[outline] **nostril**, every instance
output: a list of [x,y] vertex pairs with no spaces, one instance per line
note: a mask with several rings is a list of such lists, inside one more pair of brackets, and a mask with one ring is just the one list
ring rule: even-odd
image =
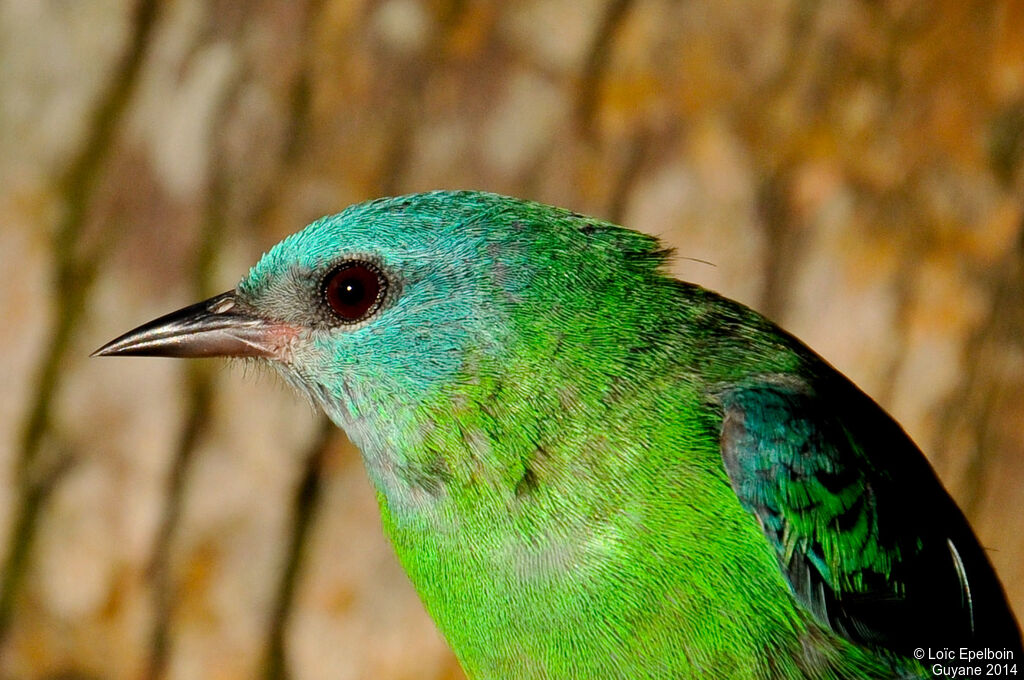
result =
[[208,311],[212,313],[219,314],[229,311],[235,306],[235,301],[233,297],[226,297],[216,301],[208,307]]

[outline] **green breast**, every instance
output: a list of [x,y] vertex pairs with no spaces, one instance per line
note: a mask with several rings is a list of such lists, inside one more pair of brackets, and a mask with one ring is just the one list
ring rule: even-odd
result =
[[[484,420],[464,417],[457,423],[438,423],[441,433],[423,444],[424,450],[445,460],[465,461],[485,437],[487,458],[522,461],[501,470],[450,470],[449,482],[413,509],[407,504],[396,510],[385,492],[380,497],[384,527],[413,583],[471,679],[502,678],[871,677],[883,674],[867,655],[815,627],[796,608],[773,555],[754,519],[740,507],[722,470],[715,423],[700,416],[696,395],[653,393],[650,400],[628,400],[604,411],[599,422],[563,421],[555,434],[545,432],[530,456],[483,431]],[[458,451],[438,450],[442,441]]]

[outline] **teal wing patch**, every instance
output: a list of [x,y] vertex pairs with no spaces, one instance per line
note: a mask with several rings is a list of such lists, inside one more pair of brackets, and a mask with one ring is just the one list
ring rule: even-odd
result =
[[741,504],[758,519],[797,601],[823,625],[854,642],[907,654],[916,647],[988,645],[1021,649],[1020,634],[999,583],[971,529],[919,450],[882,409],[851,385],[839,385],[824,395],[789,380],[766,381],[727,389],[717,394],[723,410],[721,449],[724,466]]

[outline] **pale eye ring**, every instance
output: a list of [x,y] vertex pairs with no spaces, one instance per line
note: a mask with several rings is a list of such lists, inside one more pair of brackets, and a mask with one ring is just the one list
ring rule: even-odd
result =
[[321,289],[325,306],[338,320],[346,324],[353,324],[361,322],[378,310],[385,297],[388,281],[376,265],[364,261],[350,260],[342,263],[332,269],[324,278]]

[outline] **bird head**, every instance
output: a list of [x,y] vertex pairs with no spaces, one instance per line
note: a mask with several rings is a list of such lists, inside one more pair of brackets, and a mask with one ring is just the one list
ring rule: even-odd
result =
[[291,383],[315,402],[363,448],[368,437],[379,437],[399,420],[416,420],[425,404],[450,404],[459,390],[481,393],[481,382],[505,381],[511,371],[526,400],[543,391],[555,362],[575,362],[609,374],[623,371],[614,361],[637,337],[629,320],[636,317],[666,255],[654,238],[556,208],[480,192],[435,192],[366,202],[319,220],[271,248],[233,290],[159,318],[119,337],[93,354],[184,357],[248,357],[270,362]]

